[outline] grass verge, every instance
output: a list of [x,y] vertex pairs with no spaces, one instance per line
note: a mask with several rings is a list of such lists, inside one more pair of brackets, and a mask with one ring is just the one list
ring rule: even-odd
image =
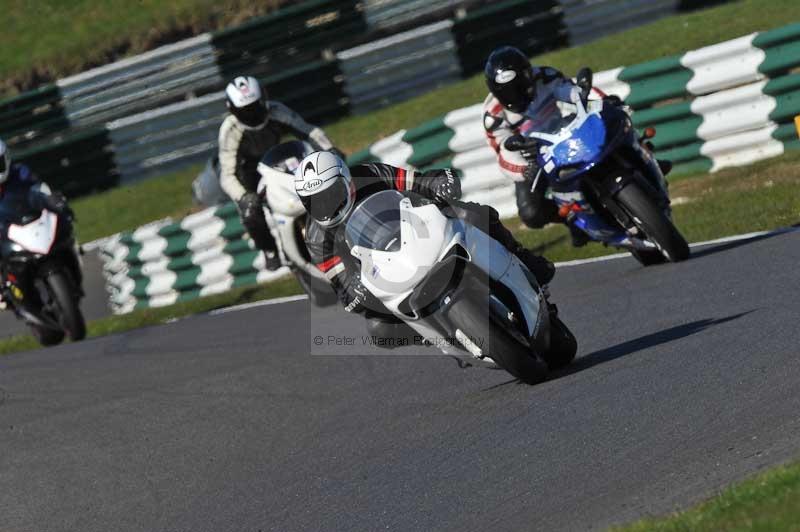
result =
[[6,0],[2,3],[5,28],[0,55],[0,93],[29,89],[36,85],[85,70],[89,68],[148,50],[157,46],[242,22],[250,17],[270,12],[286,0],[150,0],[32,0]]
[[719,495],[689,510],[661,519],[646,519],[625,527],[614,529],[618,532],[667,532],[690,531],[694,532],[739,531],[787,531],[800,529],[800,464],[797,463],[777,468],[725,490]]
[[133,229],[150,222],[167,217],[180,218],[190,213],[193,208],[191,193],[191,184],[202,168],[202,165],[195,165],[182,171],[128,185],[119,186],[101,193],[77,199],[70,202],[76,216],[76,232],[81,242],[86,242],[127,230]]
[[[689,241],[694,242],[749,232],[789,226],[800,222],[800,194],[796,194],[800,180],[800,153],[793,153],[748,167],[730,169],[714,174],[707,174],[679,180],[671,185],[671,192],[674,203],[674,217],[678,226]],[[236,289],[224,294],[206,297],[161,308],[141,310],[90,322],[89,335],[95,337],[162,323],[183,316],[205,312],[218,308],[270,298],[301,293],[300,288],[292,276],[279,281],[254,287]],[[554,261],[561,261],[600,256],[620,251],[593,243],[577,249],[572,247],[565,226],[553,225],[540,230],[528,230],[517,219],[506,221],[521,242]],[[0,341],[0,354],[36,348],[36,344],[30,336],[19,336]]]

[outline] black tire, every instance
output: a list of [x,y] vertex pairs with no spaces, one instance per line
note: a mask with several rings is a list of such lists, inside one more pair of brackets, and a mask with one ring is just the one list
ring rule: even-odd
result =
[[489,316],[487,312],[488,306],[472,294],[457,301],[449,311],[449,318],[453,326],[473,338],[478,339],[488,346],[481,351],[483,355],[490,358],[499,366],[515,377],[528,384],[536,384],[546,380],[548,373],[548,367],[544,360],[516,340],[499,324]]
[[660,264],[667,262],[666,257],[658,250],[630,250],[631,254],[644,266]]
[[[633,219],[635,224],[647,237],[651,241],[658,246],[660,255],[666,260],[677,262],[688,259],[690,252],[688,244],[669,218],[660,210],[651,197],[637,183],[633,182],[623,188],[616,196],[618,201]],[[644,265],[657,264],[656,251],[653,251],[638,251],[632,254]]]
[[65,336],[65,332],[61,330],[58,330],[31,324],[29,326],[33,335],[42,346],[51,346],[56,345],[62,342]]
[[550,350],[542,355],[550,370],[554,370],[562,368],[570,364],[574,359],[576,355],[578,346],[576,338],[565,324],[557,316],[552,316],[550,322]]
[[65,331],[69,336],[72,341],[78,341],[84,339],[86,335],[86,327],[84,318],[78,305],[78,297],[70,282],[62,272],[53,272],[47,278],[47,284],[54,301],[57,307],[58,315],[58,319]]

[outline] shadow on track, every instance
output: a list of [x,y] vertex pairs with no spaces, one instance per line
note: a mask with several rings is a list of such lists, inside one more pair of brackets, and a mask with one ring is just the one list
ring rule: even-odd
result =
[[[547,380],[552,381],[631,354],[656,346],[668,343],[703,331],[711,327],[739,319],[755,311],[751,310],[718,319],[704,319],[677,326],[627,341],[605,349],[600,350],[578,358],[569,366],[560,370],[553,371]],[[482,390],[484,392],[511,385],[526,385],[521,381],[515,378],[491,386]],[[462,369],[473,367],[468,362],[464,365],[459,364]],[[502,370],[498,367],[488,368],[483,369]]]
[[692,249],[690,258],[698,258],[726,251],[778,236],[795,231],[800,227],[799,223],[788,228],[776,230],[772,232],[746,239],[733,241],[717,245],[705,246],[701,249]]
[[755,311],[753,310],[717,319],[705,319],[695,321],[636,338],[589,354],[576,359],[574,363],[566,368],[552,374],[551,380],[569,375],[646,349],[671,342],[703,331],[711,327],[739,319]]

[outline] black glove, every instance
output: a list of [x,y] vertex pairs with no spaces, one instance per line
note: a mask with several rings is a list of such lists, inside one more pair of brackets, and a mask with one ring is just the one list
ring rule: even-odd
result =
[[342,299],[342,302],[345,306],[345,311],[353,313],[360,313],[366,310],[367,304],[371,300],[372,296],[363,284],[361,280],[360,274],[356,274],[351,280]]
[[74,219],[74,213],[68,204],[65,196],[59,192],[55,192],[44,196],[44,200],[45,208],[59,215],[64,215]]
[[460,179],[453,170],[449,169],[440,169],[428,171],[421,174],[421,177],[428,178],[422,187],[428,190],[428,196],[438,202],[445,202],[459,199],[462,194]]
[[504,141],[503,146],[506,150],[510,151],[519,152],[524,157],[529,160],[536,160],[540,147],[540,143],[538,139],[524,137],[521,135],[513,135]]
[[247,219],[252,217],[254,211],[262,208],[262,200],[256,192],[247,192],[238,200],[237,205],[243,219]]

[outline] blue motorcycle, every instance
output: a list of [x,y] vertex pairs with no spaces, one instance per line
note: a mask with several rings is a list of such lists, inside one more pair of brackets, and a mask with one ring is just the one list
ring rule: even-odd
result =
[[[535,160],[539,169],[533,184],[543,178],[548,180],[552,196],[566,221],[586,233],[592,240],[627,250],[644,266],[668,261],[676,262],[688,259],[690,252],[687,242],[673,223],[666,181],[658,164],[648,149],[644,148],[628,115],[619,103],[608,99],[601,101],[583,99],[576,103],[561,102],[553,98],[541,98],[526,111],[526,120],[520,128],[520,136],[509,139],[505,145],[508,149],[521,151],[528,160]],[[591,79],[580,81],[578,85],[591,87]]]

